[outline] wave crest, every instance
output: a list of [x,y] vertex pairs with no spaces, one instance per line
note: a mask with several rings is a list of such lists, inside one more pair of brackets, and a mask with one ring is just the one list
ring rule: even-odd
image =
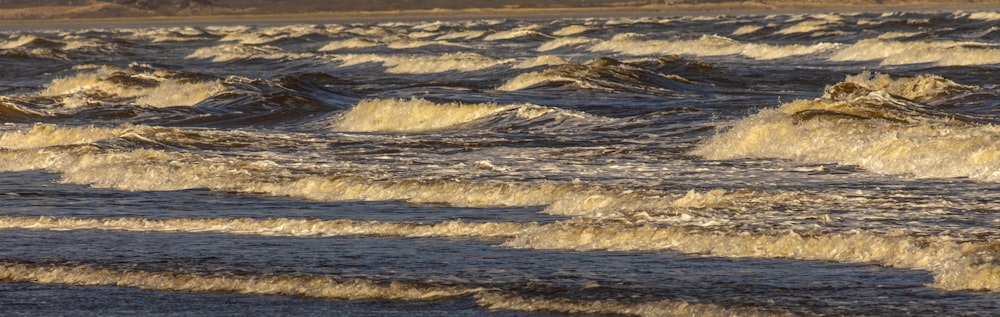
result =
[[785,104],[776,109],[766,109],[737,122],[728,130],[703,143],[691,153],[710,159],[765,158],[784,158],[807,164],[823,164],[834,163],[858,166],[877,173],[898,174],[937,178],[966,177],[982,181],[1000,182],[1000,145],[996,141],[1000,136],[1000,127],[976,124],[973,119],[945,111],[937,107],[894,96],[886,90],[871,90],[868,85],[906,94],[915,99],[940,100],[950,92],[967,90],[972,87],[950,84],[934,77],[898,79],[874,85],[869,78],[861,80],[856,78],[831,87],[825,96],[814,100],[801,100]]
[[121,69],[114,67],[99,67],[93,71],[79,73],[72,76],[54,79],[38,94],[44,97],[59,98],[63,107],[74,108],[106,102],[117,103],[125,101],[153,107],[192,106],[214,95],[222,92],[226,88],[218,81],[193,81],[162,70],[145,71],[132,69]]
[[820,43],[809,45],[794,44],[790,45],[775,45],[751,43],[744,43],[725,37],[714,35],[704,35],[694,40],[647,40],[639,39],[635,34],[618,34],[609,40],[593,45],[590,50],[596,52],[607,51],[633,55],[665,55],[674,54],[678,55],[711,56],[740,55],[759,60],[769,60],[822,53],[838,48],[842,44],[830,43]]
[[279,47],[267,45],[255,45],[239,43],[231,43],[208,47],[199,48],[185,58],[192,59],[210,59],[214,62],[226,62],[253,59],[282,60],[283,59],[302,59],[311,57],[315,54],[307,53],[293,53],[287,52]]
[[881,65],[931,64],[939,66],[959,66],[1000,64],[1000,51],[989,44],[970,42],[942,41],[896,41],[880,39],[865,39],[839,50],[829,58],[833,61],[880,61]]
[[367,63],[380,63],[388,68],[386,72],[394,74],[430,74],[447,72],[451,71],[468,72],[481,70],[513,62],[508,59],[500,59],[475,53],[447,53],[439,56],[421,56],[362,54],[353,54],[333,55],[332,59],[342,62],[341,66],[352,66]]
[[0,228],[10,229],[57,230],[99,230],[145,232],[211,232],[215,233],[290,236],[368,235],[407,237],[450,237],[493,241],[497,238],[507,238],[504,247],[542,249],[565,249],[581,251],[611,250],[616,251],[654,251],[672,250],[684,253],[731,257],[780,258],[803,260],[823,260],[847,263],[875,263],[898,268],[929,270],[935,277],[934,287],[950,290],[987,290],[1000,293],[1000,268],[992,259],[998,246],[997,242],[957,242],[941,237],[916,237],[903,232],[892,232],[883,234],[854,232],[832,233],[781,231],[749,232],[718,228],[707,230],[699,227],[677,226],[633,225],[604,222],[595,223],[576,219],[548,224],[484,223],[453,221],[431,224],[378,222],[374,221],[283,219],[153,219],[133,218],[103,219],[2,216],[0,220]]
[[362,101],[346,113],[341,115],[331,128],[337,131],[360,132],[424,132],[455,128],[476,121],[495,116],[503,112],[509,112],[523,120],[530,120],[554,110],[528,104],[514,105],[448,103],[440,104],[421,99],[376,99]]
[[950,290],[979,290],[1000,291],[1000,267],[991,261],[998,243],[957,243],[948,239],[916,238],[900,233],[886,234],[856,233],[804,234],[793,232],[753,233],[747,232],[728,232],[724,230],[705,230],[695,227],[672,227],[609,225],[593,226],[575,226],[564,222],[530,229],[503,244],[509,247],[548,249],[643,251],[672,250],[688,253],[730,257],[785,258],[804,260],[823,260],[847,263],[875,263],[900,268],[930,270],[935,278],[934,287]]
[[381,284],[366,280],[356,280],[340,281],[327,277],[309,276],[239,276],[235,275],[209,276],[188,273],[156,272],[94,268],[86,266],[64,266],[0,263],[0,280],[7,281],[90,286],[126,286],[150,290],[184,292],[224,292],[266,295],[289,295],[328,299],[351,300],[429,300],[459,296],[475,292],[479,290],[450,286],[436,286],[395,283]]
[[508,81],[496,89],[504,91],[514,91],[527,89],[544,85],[559,85],[565,83],[570,83],[582,88],[610,91],[670,91],[689,90],[694,86],[694,82],[677,75],[662,74],[635,64],[625,63],[609,58],[602,58],[588,64],[570,63],[552,67],[540,72],[524,73]]

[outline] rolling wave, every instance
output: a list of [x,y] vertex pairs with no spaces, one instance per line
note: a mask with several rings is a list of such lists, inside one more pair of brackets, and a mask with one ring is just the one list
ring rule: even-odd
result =
[[266,45],[258,45],[239,43],[230,43],[209,47],[199,48],[186,57],[190,59],[209,59],[214,62],[228,62],[255,59],[278,60],[289,60],[309,58],[315,56],[315,54],[305,53],[288,52],[276,46]]
[[300,296],[327,299],[350,300],[431,300],[474,293],[477,289],[465,289],[458,287],[415,285],[401,283],[381,284],[363,280],[339,281],[327,277],[309,276],[202,276],[194,274],[166,272],[154,272],[93,268],[85,266],[60,266],[4,263],[0,266],[0,280],[49,284],[62,284],[86,286],[125,286],[151,290],[181,292],[223,292],[266,295]]
[[484,41],[493,41],[508,40],[529,38],[530,39],[544,39],[549,38],[549,36],[538,31],[543,26],[536,24],[532,24],[508,30],[501,31],[488,35],[483,38]]
[[795,44],[785,45],[775,45],[756,43],[745,43],[717,35],[704,35],[694,40],[647,40],[639,38],[636,34],[625,33],[616,35],[609,40],[598,43],[589,48],[594,52],[614,52],[631,55],[667,55],[671,54],[701,56],[712,56],[739,55],[758,60],[772,60],[827,52],[838,48],[842,44],[832,43],[820,43],[808,45]]
[[85,73],[74,76],[54,80],[45,90],[41,92],[39,96],[62,98],[62,107],[75,108],[102,102],[102,99],[114,100],[119,98],[132,99],[134,103],[153,107],[192,106],[211,96],[223,91],[223,86],[217,82],[193,82],[164,77],[160,74],[127,74],[115,69],[102,68],[93,73]]
[[701,145],[691,153],[710,159],[763,158],[783,158],[805,163],[834,163],[859,166],[874,172],[939,178],[964,177],[987,182],[1000,182],[1000,149],[997,144],[1000,133],[996,126],[977,123],[977,118],[946,111],[942,108],[913,101],[940,102],[953,99],[976,88],[957,84],[939,77],[929,76],[891,80],[883,76],[861,75],[831,87],[823,97],[812,100],[802,100],[784,104],[779,109],[766,109],[736,123],[728,130]]
[[504,245],[510,247],[593,250],[640,251],[673,250],[688,253],[730,257],[786,258],[804,260],[821,260],[854,263],[874,263],[899,268],[930,270],[934,275],[935,281],[933,286],[949,290],[979,290],[1000,291],[1000,267],[992,259],[991,250],[997,247],[996,242],[968,243],[957,243],[948,239],[925,239],[910,237],[898,233],[886,235],[863,233],[839,233],[823,234],[787,232],[766,233],[730,232],[723,230],[705,230],[694,227],[666,227],[644,226],[636,227],[608,226],[578,227],[559,223],[560,228],[546,228],[532,229],[507,241]]
[[339,87],[347,86],[349,82],[321,73],[303,73],[287,75],[268,80],[256,80],[235,76],[223,79],[197,73],[177,73],[142,65],[131,65],[127,68],[107,66],[82,67],[76,74],[52,80],[39,92],[0,97],[0,116],[10,122],[26,122],[33,121],[48,122],[105,120],[110,119],[139,124],[194,126],[260,126],[274,128],[295,127],[288,122],[310,117],[318,117],[356,102],[355,94]]
[[0,41],[0,49],[30,48],[63,48],[66,44],[60,41],[54,40],[33,35],[23,35],[8,41]]
[[[333,176],[305,175],[298,174],[272,161],[231,158],[171,151],[191,146],[174,139],[189,139],[188,132],[179,129],[141,126],[125,126],[117,128],[59,128],[49,125],[36,125],[29,131],[4,133],[0,138],[0,147],[7,149],[0,153],[0,171],[46,170],[61,174],[64,182],[134,191],[139,190],[154,190],[159,191],[203,188],[217,191],[253,193],[304,198],[318,201],[381,200],[396,200],[422,204],[428,203],[473,207],[519,206],[545,206],[545,213],[600,218],[621,218],[708,225],[717,224],[725,218],[721,216],[688,210],[692,208],[743,208],[749,205],[793,203],[800,200],[792,195],[772,195],[765,192],[728,192],[719,190],[673,194],[656,191],[636,191],[601,185],[544,181],[513,184],[454,180],[381,180],[347,173]],[[114,146],[119,142],[126,142],[127,146]]]
[[581,46],[597,42],[597,40],[583,37],[561,37],[542,44],[535,49],[540,52],[545,52],[568,46]]
[[902,41],[878,39],[865,39],[837,51],[830,57],[830,61],[879,61],[881,65],[929,64],[939,66],[960,66],[1000,64],[1000,50],[993,45],[987,43],[944,41]]
[[[998,64],[996,12],[816,14],[720,17],[629,18],[378,22],[319,25],[168,27],[6,32],[0,43],[0,141],[0,230],[27,243],[0,260],[0,281],[115,286],[174,292],[219,292],[372,301],[447,300],[446,308],[635,315],[790,315],[776,306],[807,314],[936,312],[989,307],[1000,290],[995,192],[1000,182],[1000,118],[995,110],[999,87],[988,80]],[[398,251],[416,245],[446,252],[455,259],[476,258],[455,271],[429,264],[450,259],[418,254],[413,262]],[[78,248],[97,239],[143,239],[136,247],[93,251]],[[677,273],[724,261],[728,279]],[[281,242],[288,254],[261,249],[223,250],[236,244],[271,244]],[[815,267],[832,268],[813,284],[800,282]],[[890,300],[875,308],[850,306],[883,295]],[[342,248],[373,259],[315,253]],[[665,259],[683,259],[677,266],[647,265]],[[181,241],[166,253],[164,239]],[[651,268],[634,272],[609,265]],[[381,256],[406,258],[388,264]],[[746,277],[757,270],[769,276]]]
[[469,72],[482,70],[509,63],[513,60],[496,58],[476,53],[446,53],[442,55],[422,56],[400,55],[358,54],[343,54],[330,56],[330,58],[341,63],[340,67],[346,67],[369,63],[379,63],[386,67],[386,72],[392,74],[431,74],[449,72]]
[[474,295],[477,304],[490,309],[499,309],[529,312],[547,312],[617,314],[644,316],[687,316],[694,314],[705,316],[729,316],[733,314],[748,316],[789,316],[789,313],[756,307],[728,307],[720,305],[691,303],[677,300],[664,300],[655,302],[631,303],[620,301],[588,301],[553,298],[532,298],[479,287],[468,287],[445,285],[404,283],[398,282],[380,283],[362,279],[340,280],[323,276],[295,275],[265,275],[259,276],[217,275],[96,268],[88,266],[50,265],[40,264],[0,263],[0,279],[5,281],[86,286],[126,286],[149,290],[180,292],[220,292],[263,295],[298,296],[334,300],[416,300],[429,301],[469,295]]
[[568,249],[580,251],[610,250],[615,251],[658,251],[671,250],[687,253],[729,257],[784,258],[803,260],[822,260],[849,263],[875,263],[897,268],[928,270],[935,275],[934,287],[950,290],[984,290],[1000,292],[1000,266],[992,261],[991,251],[999,245],[995,242],[956,242],[948,238],[917,237],[901,232],[882,234],[853,232],[837,233],[799,232],[750,232],[682,226],[631,225],[569,220],[550,224],[476,223],[453,221],[431,224],[378,222],[374,221],[279,219],[153,219],[133,218],[103,219],[1,216],[0,229],[65,230],[99,230],[145,232],[208,232],[233,234],[300,236],[364,235],[410,237],[445,237],[487,240],[505,238],[504,247],[543,249]]
[[635,64],[623,63],[610,58],[601,58],[587,65],[571,63],[552,67],[540,72],[524,73],[512,79],[496,89],[504,91],[517,91],[545,85],[558,85],[562,83],[570,83],[581,88],[602,90],[615,92],[634,91],[647,91],[668,92],[694,90],[697,85],[693,82],[677,75],[669,75],[656,72]]
[[[439,104],[419,99],[404,100],[390,99],[390,100],[381,99],[377,100],[363,100],[344,114],[338,115],[331,127],[333,131],[364,132],[423,132],[456,129],[467,129],[476,122],[489,122],[504,121],[509,122],[529,122],[560,110],[527,104],[521,105],[473,104],[452,103],[448,104]],[[561,111],[563,116],[585,117],[587,115]]]

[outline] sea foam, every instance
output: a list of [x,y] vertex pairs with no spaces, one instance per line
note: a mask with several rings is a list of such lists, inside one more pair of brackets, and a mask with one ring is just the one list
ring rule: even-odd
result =
[[618,34],[609,40],[594,45],[589,49],[594,52],[607,51],[633,55],[666,55],[675,54],[679,55],[710,56],[739,55],[759,60],[769,60],[821,53],[838,48],[842,44],[832,43],[820,43],[808,45],[795,44],[789,45],[775,45],[755,43],[744,43],[725,37],[714,35],[704,35],[697,39],[691,40],[649,40],[639,39],[634,34]]
[[156,71],[150,73],[130,71],[113,67],[100,67],[90,72],[82,72],[72,76],[55,79],[38,95],[59,98],[62,102],[62,106],[69,108],[75,108],[95,104],[99,104],[104,100],[119,98],[126,98],[139,105],[155,107],[184,106],[192,106],[226,89],[221,83],[214,81],[206,81],[198,82],[174,78],[166,72]]
[[831,61],[878,61],[883,65],[931,64],[941,66],[958,66],[1000,64],[1000,51],[990,44],[973,42],[941,41],[900,41],[880,39],[865,39],[836,51],[830,58]]
[[528,105],[469,104],[454,103],[440,104],[420,99],[403,100],[399,99],[377,99],[362,101],[345,114],[341,116],[333,126],[332,130],[358,132],[419,132],[440,130],[453,127],[496,115],[501,112],[522,107],[532,107]]
[[[1000,182],[1000,128],[992,125],[972,124],[959,120],[957,115],[951,115],[917,103],[897,98],[894,93],[915,100],[935,101],[942,98],[941,93],[960,91],[971,88],[930,76],[892,80],[884,76],[850,76],[848,81],[837,86],[821,98],[787,103],[776,109],[766,109],[737,122],[728,130],[703,143],[691,153],[710,159],[721,160],[743,158],[781,158],[809,164],[834,163],[859,166],[873,172],[938,178],[965,177],[988,182]],[[841,91],[851,91],[841,96]],[[869,85],[867,89],[857,85]]]
[[587,221],[571,220],[549,224],[477,223],[454,221],[431,224],[379,222],[371,221],[287,219],[154,219],[130,218],[104,219],[2,216],[0,220],[0,228],[10,229],[57,230],[98,230],[144,232],[209,232],[234,234],[293,236],[369,235],[411,237],[445,237],[487,240],[508,238],[502,245],[513,248],[632,251],[656,251],[671,250],[687,253],[729,257],[784,258],[803,260],[821,260],[851,263],[875,263],[897,268],[929,270],[936,277],[933,286],[949,290],[979,290],[1000,291],[1000,266],[990,263],[991,251],[997,247],[996,242],[956,242],[940,237],[915,237],[903,232],[880,234],[854,232],[834,233],[760,232],[742,232],[719,228],[711,230],[695,227],[680,226],[632,225],[612,223],[595,224]]
[[330,56],[333,60],[341,62],[341,66],[345,67],[368,63],[379,63],[387,67],[386,72],[394,74],[432,74],[452,71],[465,72],[477,71],[513,62],[512,60],[495,58],[476,53],[447,53],[442,55],[430,56],[395,55],[361,54],[344,54]]

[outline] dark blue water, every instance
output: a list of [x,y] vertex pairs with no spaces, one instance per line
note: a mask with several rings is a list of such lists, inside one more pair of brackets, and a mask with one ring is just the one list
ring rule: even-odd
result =
[[999,312],[1000,158],[996,75],[1000,61],[996,12],[918,13],[470,20],[204,26],[107,27],[5,31],[0,38],[0,231],[7,247],[0,251],[0,306],[11,315],[535,315],[995,315]]

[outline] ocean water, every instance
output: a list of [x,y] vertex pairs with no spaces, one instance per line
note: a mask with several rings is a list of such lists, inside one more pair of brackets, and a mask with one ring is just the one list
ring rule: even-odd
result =
[[1000,12],[951,12],[533,19],[498,19],[348,23],[74,28],[1,31],[0,36],[0,307],[4,315],[117,316],[345,315],[494,316],[638,315],[642,316],[903,315],[992,316],[1000,314],[1000,31]]

